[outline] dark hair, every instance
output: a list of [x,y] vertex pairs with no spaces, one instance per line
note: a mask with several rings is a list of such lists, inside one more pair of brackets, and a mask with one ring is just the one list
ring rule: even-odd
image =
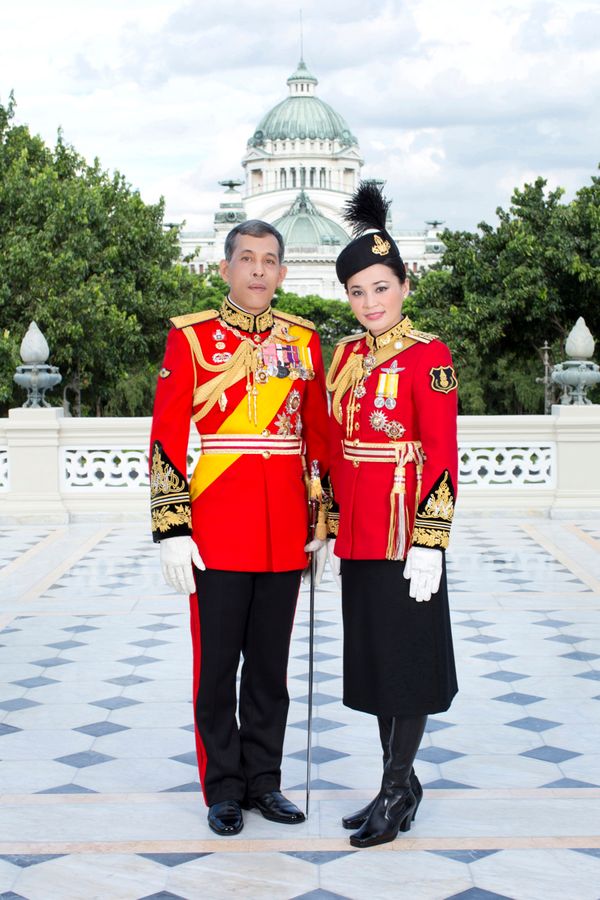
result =
[[275,237],[278,243],[278,259],[280,264],[283,264],[285,248],[283,238],[278,230],[268,223],[264,221],[256,219],[251,219],[237,225],[227,234],[225,241],[224,248],[225,259],[229,262],[231,259],[235,250],[238,235],[247,235],[260,238],[269,235]]
[[[382,260],[379,263],[391,269],[397,277],[402,285],[405,282],[407,277],[407,272],[404,263],[400,257],[389,257],[388,259]],[[345,289],[347,292],[347,280],[344,284]]]
[[396,275],[401,283],[405,282],[407,277],[407,273],[405,265],[403,261],[399,256],[395,258],[390,258],[383,260],[383,264],[392,270]]

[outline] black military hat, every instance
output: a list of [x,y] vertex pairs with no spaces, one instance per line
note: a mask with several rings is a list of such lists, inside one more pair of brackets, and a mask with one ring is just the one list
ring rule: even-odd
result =
[[343,218],[351,226],[355,237],[341,252],[336,261],[336,272],[339,280],[343,285],[355,274],[372,265],[393,259],[398,261],[403,269],[403,264],[398,247],[386,228],[387,213],[391,202],[385,199],[376,183],[372,181],[363,181],[346,205]]

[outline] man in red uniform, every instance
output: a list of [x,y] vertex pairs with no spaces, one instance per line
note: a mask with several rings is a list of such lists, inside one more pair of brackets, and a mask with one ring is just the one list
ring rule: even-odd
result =
[[[278,822],[303,822],[303,813],[280,793],[282,747],[289,702],[286,679],[290,637],[302,570],[319,542],[307,543],[308,521],[305,468],[315,463],[323,474],[327,469],[327,404],[319,339],[312,323],[271,308],[272,296],[285,277],[283,240],[274,227],[254,219],[237,226],[227,236],[220,272],[231,288],[220,309],[174,317],[157,386],[151,440],[152,537],[160,543],[164,579],[178,591],[190,593],[194,670],[195,735],[200,777],[211,829],[221,835],[237,834],[243,827],[242,808],[257,808],[265,818]],[[187,455],[190,421],[196,422],[202,453],[189,484],[187,477]],[[236,717],[236,674],[241,653],[243,657],[239,702],[239,726]]]

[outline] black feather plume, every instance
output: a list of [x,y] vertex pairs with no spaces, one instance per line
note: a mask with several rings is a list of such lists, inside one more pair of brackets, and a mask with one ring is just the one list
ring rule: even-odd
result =
[[362,181],[352,198],[347,202],[343,216],[344,221],[352,227],[354,238],[371,229],[384,231],[386,227],[387,212],[392,202],[385,199],[377,185],[372,181]]

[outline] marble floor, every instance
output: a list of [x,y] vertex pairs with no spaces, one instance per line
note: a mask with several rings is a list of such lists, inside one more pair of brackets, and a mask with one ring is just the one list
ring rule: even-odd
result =
[[[246,813],[243,833],[220,840],[208,828],[198,782],[193,741],[187,601],[162,585],[157,553],[140,522],[0,528],[0,900],[132,900],[249,898],[259,900],[414,900],[600,900],[600,525],[591,520],[481,519],[466,516],[456,522],[448,563],[460,692],[448,713],[431,718],[415,765],[426,792],[413,828],[390,844],[360,852],[352,849],[339,818],[373,796],[381,773],[375,720],[342,707],[340,596],[328,572],[317,594],[314,714],[310,819],[295,827],[271,825],[254,812]],[[283,767],[283,786],[289,797],[304,805],[308,663],[308,591],[303,587],[294,630],[289,675],[291,703]]]

